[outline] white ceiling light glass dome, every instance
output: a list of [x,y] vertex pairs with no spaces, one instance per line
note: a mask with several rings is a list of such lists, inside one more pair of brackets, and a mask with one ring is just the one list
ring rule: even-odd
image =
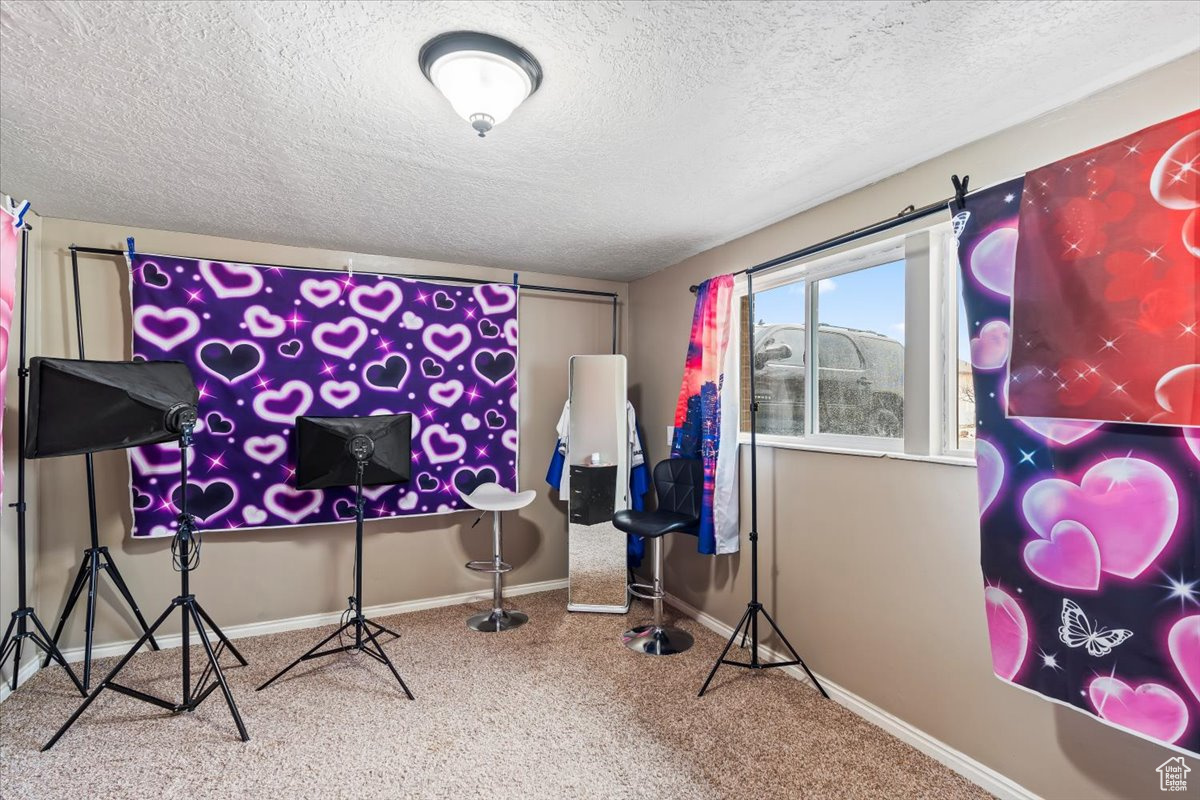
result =
[[536,59],[524,49],[506,40],[491,35],[475,32],[457,31],[439,35],[426,43],[419,53],[419,63],[424,74],[449,101],[456,112],[471,124],[481,137],[508,118],[521,103],[539,88],[542,78],[542,70]]

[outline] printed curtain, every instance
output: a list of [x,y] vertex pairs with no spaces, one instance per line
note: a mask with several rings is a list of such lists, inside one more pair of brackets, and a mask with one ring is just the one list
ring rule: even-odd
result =
[[[408,484],[365,488],[367,516],[377,518],[442,513],[466,508],[459,497],[485,482],[497,482],[515,491],[517,470],[517,289],[501,284],[462,287],[371,275],[331,275],[319,272],[138,254],[132,258],[133,348],[134,358],[181,360],[189,366],[200,390],[199,425],[192,457],[188,507],[206,529],[258,528],[333,522],[354,518],[353,489],[295,490],[295,450],[292,433],[296,416],[357,416],[410,412],[413,416],[413,474]],[[177,511],[179,447],[169,443],[131,450],[134,536],[171,535]]]
[[737,552],[739,548],[739,526],[737,472],[737,447],[738,401],[735,382],[725,377],[736,375],[737,354],[732,342],[733,276],[724,274],[704,282],[698,288],[683,380],[676,409],[672,457],[698,458],[703,462],[704,480],[698,551],[705,554],[723,554]]
[[1001,679],[1136,734],[1194,755],[1200,752],[1200,429],[1006,416],[1007,340],[995,332],[1007,327],[1011,309],[1012,278],[1023,229],[1018,230],[1024,178],[970,195],[954,219],[971,347],[977,418],[976,458],[978,466],[984,593],[994,671]]
[[1170,425],[1200,425],[1200,111],[1195,111],[1027,173],[1021,197],[1013,288],[1009,414],[1014,415]]

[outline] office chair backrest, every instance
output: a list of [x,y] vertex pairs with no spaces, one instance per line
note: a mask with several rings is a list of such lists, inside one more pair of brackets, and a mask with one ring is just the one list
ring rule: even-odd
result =
[[687,458],[677,458],[660,461],[654,468],[653,477],[658,500],[658,510],[688,515],[698,519],[701,511],[703,476],[703,466],[700,460]]

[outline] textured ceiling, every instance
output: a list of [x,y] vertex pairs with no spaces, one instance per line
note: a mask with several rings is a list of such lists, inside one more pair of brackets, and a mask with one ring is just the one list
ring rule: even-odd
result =
[[[643,275],[1200,47],[1200,4],[1167,2],[887,3],[554,2],[170,2],[3,2],[0,6],[0,178],[4,191],[30,200],[43,215],[274,242],[627,280]],[[485,140],[478,139],[422,75],[415,60],[422,43],[439,32],[472,28],[508,37],[535,53],[547,75],[540,91]]]

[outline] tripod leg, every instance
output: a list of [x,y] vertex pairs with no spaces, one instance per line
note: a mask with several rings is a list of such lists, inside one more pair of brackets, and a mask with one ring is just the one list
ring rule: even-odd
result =
[[87,691],[82,683],[68,664],[58,647],[50,639],[45,628],[35,613],[31,613],[30,617],[41,636],[39,644],[49,657],[58,662],[69,676],[81,695],[86,696]]
[[325,645],[343,632],[349,625],[353,624],[353,619],[351,621],[342,625],[324,639],[319,642],[309,650],[297,658],[290,664],[256,689],[256,691],[260,691],[264,689],[319,650]]
[[383,632],[388,634],[395,638],[400,638],[400,635],[394,631],[371,620],[367,621],[376,628]]
[[194,601],[194,605],[195,609],[218,639],[222,642],[239,663],[241,666],[245,666],[249,663],[241,654],[224,633],[220,629],[198,602]]
[[89,553],[90,558],[86,615],[84,663],[83,668],[83,684],[86,690],[90,685],[92,651],[93,647],[98,577],[98,553],[92,549]]
[[192,615],[200,641],[209,660],[214,675],[219,684],[243,742],[249,741],[249,736],[244,725],[231,692],[227,684],[211,644],[197,608],[189,603],[184,609]]
[[[27,632],[14,638],[9,647],[15,650],[16,656],[14,666],[19,668],[19,656],[23,639],[29,639],[33,646],[48,654],[65,668],[82,695],[87,695],[71,669],[68,667],[55,647],[53,650],[44,637],[45,631],[37,620],[36,616],[32,616],[42,636],[35,632]],[[15,691],[18,673],[15,669],[13,679],[13,690]],[[0,664],[6,660],[7,652],[0,659]]]
[[10,690],[15,691],[17,687],[20,669],[21,659],[22,643],[23,637],[20,632],[20,623],[18,627],[19,632],[15,639],[15,654],[13,672],[11,678],[11,685]]
[[49,652],[49,644],[41,637],[37,633],[29,632],[27,637],[35,647],[39,648],[44,652]]
[[383,660],[399,683],[401,687],[410,700],[415,699],[411,692],[388,657],[379,644],[375,636],[368,627],[364,625],[363,628],[369,640],[374,646],[375,650],[379,653]]
[[747,622],[751,614],[751,607],[748,605],[746,610],[733,632],[721,654],[718,658],[698,694],[698,697],[703,697],[708,687],[733,644],[742,628]]
[[789,641],[767,611],[763,608],[762,612],[765,617],[772,628],[793,656],[798,662],[814,685],[825,699],[830,698],[821,684]]
[[[89,561],[85,558],[80,566],[67,601],[61,614],[55,629],[54,635],[51,639],[51,643],[57,647],[64,629],[66,622],[74,608],[87,577]],[[49,666],[51,660],[48,653],[42,665],[44,669]]]
[[16,623],[16,615],[15,613],[10,617],[10,621],[0,642],[0,652],[6,649],[12,635],[13,629]]
[[[7,632],[2,646],[0,646],[0,670],[7,661],[9,655],[15,648],[16,644],[16,640],[9,637]],[[10,688],[15,692],[15,681],[19,671],[19,662],[14,662],[12,674],[14,685]],[[7,630],[11,631],[13,624],[11,620]]]
[[[148,629],[148,625],[133,596],[117,567],[115,562],[107,551],[103,551],[102,555],[106,563],[106,568],[114,584],[131,609],[140,628],[145,633]],[[148,642],[152,650],[157,651],[161,649],[152,635]]]
[[0,640],[0,667],[5,661],[5,657],[8,653],[11,647],[15,645],[11,635],[15,622],[15,614],[7,626],[2,640]]
[[[205,689],[207,682],[213,671],[213,662],[210,661],[196,681],[193,689],[189,695],[193,698],[192,703],[193,709],[199,705],[211,690]],[[197,626],[197,633],[202,636],[207,637],[207,632],[204,628]],[[218,644],[218,649],[213,651],[219,659],[221,653],[220,648]]]
[[118,663],[91,692],[71,716],[42,748],[42,753],[53,747],[56,743],[125,666],[152,635],[176,608],[177,602],[172,602],[167,608]]
[[[15,647],[15,641],[5,642],[3,647],[0,650],[0,668],[2,668],[3,664],[7,662],[9,654]],[[16,671],[16,666],[14,663],[14,674]]]
[[[15,612],[11,618],[3,637],[0,641],[0,668],[2,668],[7,659],[10,648],[16,644],[12,639],[12,634],[17,618]],[[18,672],[19,664],[14,664],[14,675]]]

